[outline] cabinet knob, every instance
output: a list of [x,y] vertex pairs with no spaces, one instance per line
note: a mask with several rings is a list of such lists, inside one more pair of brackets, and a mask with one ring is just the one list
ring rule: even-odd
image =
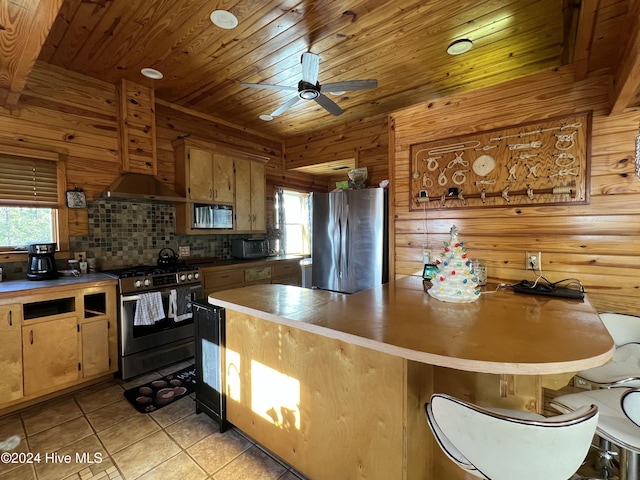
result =
[[33,345],[34,341],[33,329],[32,331],[31,329],[30,334],[30,344]]
[[8,314],[8,320],[9,326],[12,326],[12,311],[9,311]]

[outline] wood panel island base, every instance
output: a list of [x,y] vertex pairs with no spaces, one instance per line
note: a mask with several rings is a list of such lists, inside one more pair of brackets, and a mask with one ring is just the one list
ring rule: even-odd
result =
[[571,300],[515,294],[511,291],[488,292],[472,304],[443,303],[424,294],[419,278],[411,277],[355,294],[347,295],[286,285],[257,285],[211,294],[208,302],[225,308],[227,325],[225,388],[229,421],[311,479],[371,479],[444,480],[468,478],[447,459],[433,442],[422,407],[433,392],[449,393],[482,405],[542,412],[542,387],[558,388],[566,384],[574,372],[604,364],[610,359],[615,345],[588,299]]

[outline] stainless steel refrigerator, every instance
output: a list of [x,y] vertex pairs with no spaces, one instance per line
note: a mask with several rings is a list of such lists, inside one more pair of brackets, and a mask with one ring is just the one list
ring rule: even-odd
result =
[[312,197],[312,211],[313,215],[312,230],[312,287],[346,293],[354,293],[388,282],[388,196],[386,190],[381,188],[364,189],[339,191],[325,194],[315,192]]

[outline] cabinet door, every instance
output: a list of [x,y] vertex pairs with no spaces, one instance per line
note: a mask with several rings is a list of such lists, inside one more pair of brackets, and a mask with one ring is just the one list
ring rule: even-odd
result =
[[78,380],[78,341],[77,318],[73,316],[61,318],[61,319],[32,324],[27,321],[22,328],[23,361],[24,367],[24,394],[28,395]]
[[263,163],[246,160],[236,159],[236,220],[236,230],[243,231],[265,231],[266,227],[265,216],[265,167]]
[[213,153],[213,199],[215,202],[228,203],[233,203],[234,199],[234,193],[235,189],[234,182],[234,165],[233,158],[229,156],[217,153]]
[[3,402],[19,399],[23,396],[23,379],[22,356],[21,325],[21,304],[10,304],[8,305],[0,305],[0,338],[2,338],[2,346],[0,349],[0,371],[2,371],[2,375],[0,375],[0,389],[3,393]]
[[265,165],[258,162],[251,162],[251,202],[252,224],[252,230],[257,231],[266,231],[265,214],[265,186],[266,182],[265,169]]
[[235,216],[236,222],[235,229],[241,231],[248,231],[252,229],[252,221],[251,200],[252,196],[251,181],[251,162],[247,160],[235,159],[235,175],[236,189]]
[[109,373],[110,369],[109,332],[110,322],[105,319],[81,324],[80,328],[82,345],[82,362],[81,366],[82,374],[84,378],[90,377],[96,375]]
[[213,200],[214,187],[213,184],[213,154],[208,151],[195,148],[189,148],[189,173],[188,182],[189,180],[188,190],[190,199],[196,201],[209,201]]

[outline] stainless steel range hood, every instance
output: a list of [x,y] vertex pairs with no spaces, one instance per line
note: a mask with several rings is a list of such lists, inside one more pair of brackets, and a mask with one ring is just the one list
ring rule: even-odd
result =
[[101,194],[101,198],[115,198],[135,200],[155,201],[177,203],[186,202],[186,198],[182,197],[168,187],[154,176],[150,175],[135,173],[125,173],[117,179]]

